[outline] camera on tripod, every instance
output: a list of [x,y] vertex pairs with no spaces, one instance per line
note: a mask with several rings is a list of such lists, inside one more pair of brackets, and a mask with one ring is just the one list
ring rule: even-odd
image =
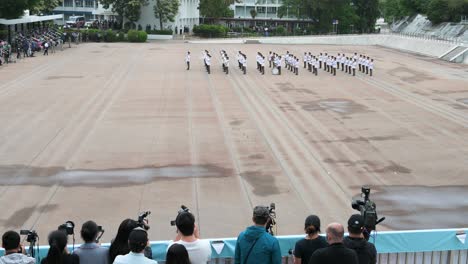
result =
[[272,235],[275,235],[275,231],[273,230],[276,225],[276,208],[275,203],[271,203],[269,207],[267,207],[269,216],[269,218],[266,225],[266,231]]
[[68,235],[74,235],[74,229],[75,225],[74,222],[70,221],[66,221],[65,223],[58,226],[58,230],[65,232]]
[[148,217],[151,213],[151,211],[147,210],[149,211],[145,211],[141,212],[138,216],[138,220],[137,221],[139,226],[145,229],[145,230],[149,230],[150,228],[149,224],[148,226],[148,221],[147,219]]
[[29,243],[36,243],[38,239],[38,235],[36,231],[34,230],[20,230],[20,235],[25,235],[27,236],[26,241]]
[[175,220],[171,220],[170,223],[171,226],[175,226],[176,224],[177,217],[182,213],[186,212],[190,212],[189,208],[184,205],[181,205],[180,209],[179,209]]
[[385,220],[385,217],[378,219],[376,208],[376,204],[369,198],[371,190],[369,186],[361,186],[361,195],[365,200],[361,200],[357,199],[352,201],[352,208],[360,212],[360,213],[364,219],[364,226],[369,233],[377,227],[375,226]]

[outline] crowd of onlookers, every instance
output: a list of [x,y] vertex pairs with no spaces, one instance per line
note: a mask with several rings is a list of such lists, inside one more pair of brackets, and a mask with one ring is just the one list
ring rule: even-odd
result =
[[[132,264],[136,263],[149,264],[156,264],[152,257],[147,231],[148,226],[140,221],[126,219],[120,225],[117,233],[111,243],[109,248],[101,246],[98,241],[102,232],[101,228],[93,221],[87,221],[81,226],[80,235],[84,242],[72,252],[68,252],[67,245],[69,232],[61,227],[57,230],[51,232],[48,237],[49,250],[46,257],[41,260],[41,264]],[[294,263],[325,264],[375,264],[377,260],[377,253],[374,245],[366,240],[363,234],[365,230],[363,216],[356,214],[350,217],[347,224],[348,236],[344,237],[344,226],[338,223],[332,223],[327,226],[325,232],[325,237],[320,235],[321,225],[319,217],[315,215],[311,215],[306,218],[304,227],[305,237],[296,242],[294,250],[290,252],[294,257]],[[256,206],[253,211],[253,225],[241,232],[236,241],[234,263],[238,264],[282,264],[282,257],[278,240],[265,229],[271,219],[268,207],[262,206]],[[194,215],[189,211],[179,212],[175,222],[177,229],[177,237],[168,245],[165,264],[204,264],[210,261],[212,252],[210,242],[200,238],[195,221]],[[24,247],[20,242],[20,235],[14,231],[8,231],[2,235],[2,246],[5,250],[5,255],[0,258],[0,264],[36,264],[36,259],[27,255]]]
[[17,32],[12,39],[11,43],[5,40],[0,40],[0,65],[16,62],[18,60],[30,57],[34,57],[36,53],[41,53],[45,56],[49,55],[49,51],[54,54],[57,49],[63,50],[63,44],[67,38],[66,34],[61,32],[55,28],[45,28],[43,29],[36,29],[26,32]]

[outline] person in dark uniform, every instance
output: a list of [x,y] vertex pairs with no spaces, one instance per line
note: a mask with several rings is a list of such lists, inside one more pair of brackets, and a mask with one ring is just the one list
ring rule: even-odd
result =
[[359,214],[354,214],[349,218],[348,223],[348,228],[349,236],[344,238],[343,243],[346,247],[351,249],[355,251],[358,257],[359,264],[377,264],[377,252],[374,244],[370,243],[365,239],[363,234],[364,228],[364,218]]
[[332,223],[327,226],[326,231],[326,235],[329,246],[325,248],[317,249],[312,255],[309,261],[309,264],[359,264],[357,255],[355,251],[351,249],[345,247],[343,243],[344,229],[342,225],[338,223]]
[[324,248],[328,246],[326,239],[320,235],[320,220],[318,216],[314,215],[309,215],[305,220],[305,225],[304,229],[306,234],[306,237],[296,242],[295,247],[293,252],[294,258],[294,264],[308,264],[309,260],[312,255],[317,249]]

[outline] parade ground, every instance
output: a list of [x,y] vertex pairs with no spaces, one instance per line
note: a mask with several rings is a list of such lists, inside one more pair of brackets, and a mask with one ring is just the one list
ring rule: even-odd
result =
[[[119,223],[126,218],[136,218],[140,211],[151,210],[149,236],[151,240],[174,239],[176,229],[168,224],[175,219],[180,205],[185,204],[194,213],[203,238],[234,237],[250,223],[254,205],[276,203],[278,235],[302,234],[306,215],[318,214],[323,226],[335,220],[345,225],[349,215],[357,212],[351,208],[352,198],[360,194],[362,184],[371,186],[371,200],[375,201],[379,217],[387,217],[378,230],[398,230],[466,227],[468,214],[468,66],[375,46],[268,45],[254,44],[193,44],[175,41],[142,43],[99,43],[81,44],[47,56],[42,55],[0,68],[0,231],[26,229],[38,230],[41,244],[45,244],[48,232],[70,219],[77,224],[76,234],[84,221],[93,219],[106,230],[102,242],[108,242],[115,236]],[[321,52],[366,54],[375,60],[374,77],[359,73],[354,77],[339,70],[336,77],[321,70],[314,76],[302,68],[302,54],[306,51],[315,55]],[[301,57],[301,65],[298,77],[284,69],[281,76],[273,75],[269,69],[262,76],[255,68],[256,51],[266,54],[271,51],[283,54],[288,51]],[[229,76],[222,72],[219,53],[223,48],[231,58]],[[243,75],[237,67],[236,54],[239,50],[247,55],[247,74]],[[211,75],[204,70],[201,52],[206,49],[213,55]],[[191,70],[186,71],[184,59],[188,49],[192,54]]]

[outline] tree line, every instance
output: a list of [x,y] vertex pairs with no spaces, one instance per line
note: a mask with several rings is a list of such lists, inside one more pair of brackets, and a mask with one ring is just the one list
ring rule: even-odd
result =
[[461,17],[462,16],[468,16],[468,0],[381,0],[383,15],[390,22],[394,20],[402,18],[406,16],[412,16],[416,14],[425,14],[433,24],[438,24],[442,22],[459,22]]
[[37,15],[45,14],[49,13],[56,7],[62,4],[62,0],[0,0],[0,18],[10,19],[14,19],[18,18],[22,16],[25,10],[29,9],[30,14]]

